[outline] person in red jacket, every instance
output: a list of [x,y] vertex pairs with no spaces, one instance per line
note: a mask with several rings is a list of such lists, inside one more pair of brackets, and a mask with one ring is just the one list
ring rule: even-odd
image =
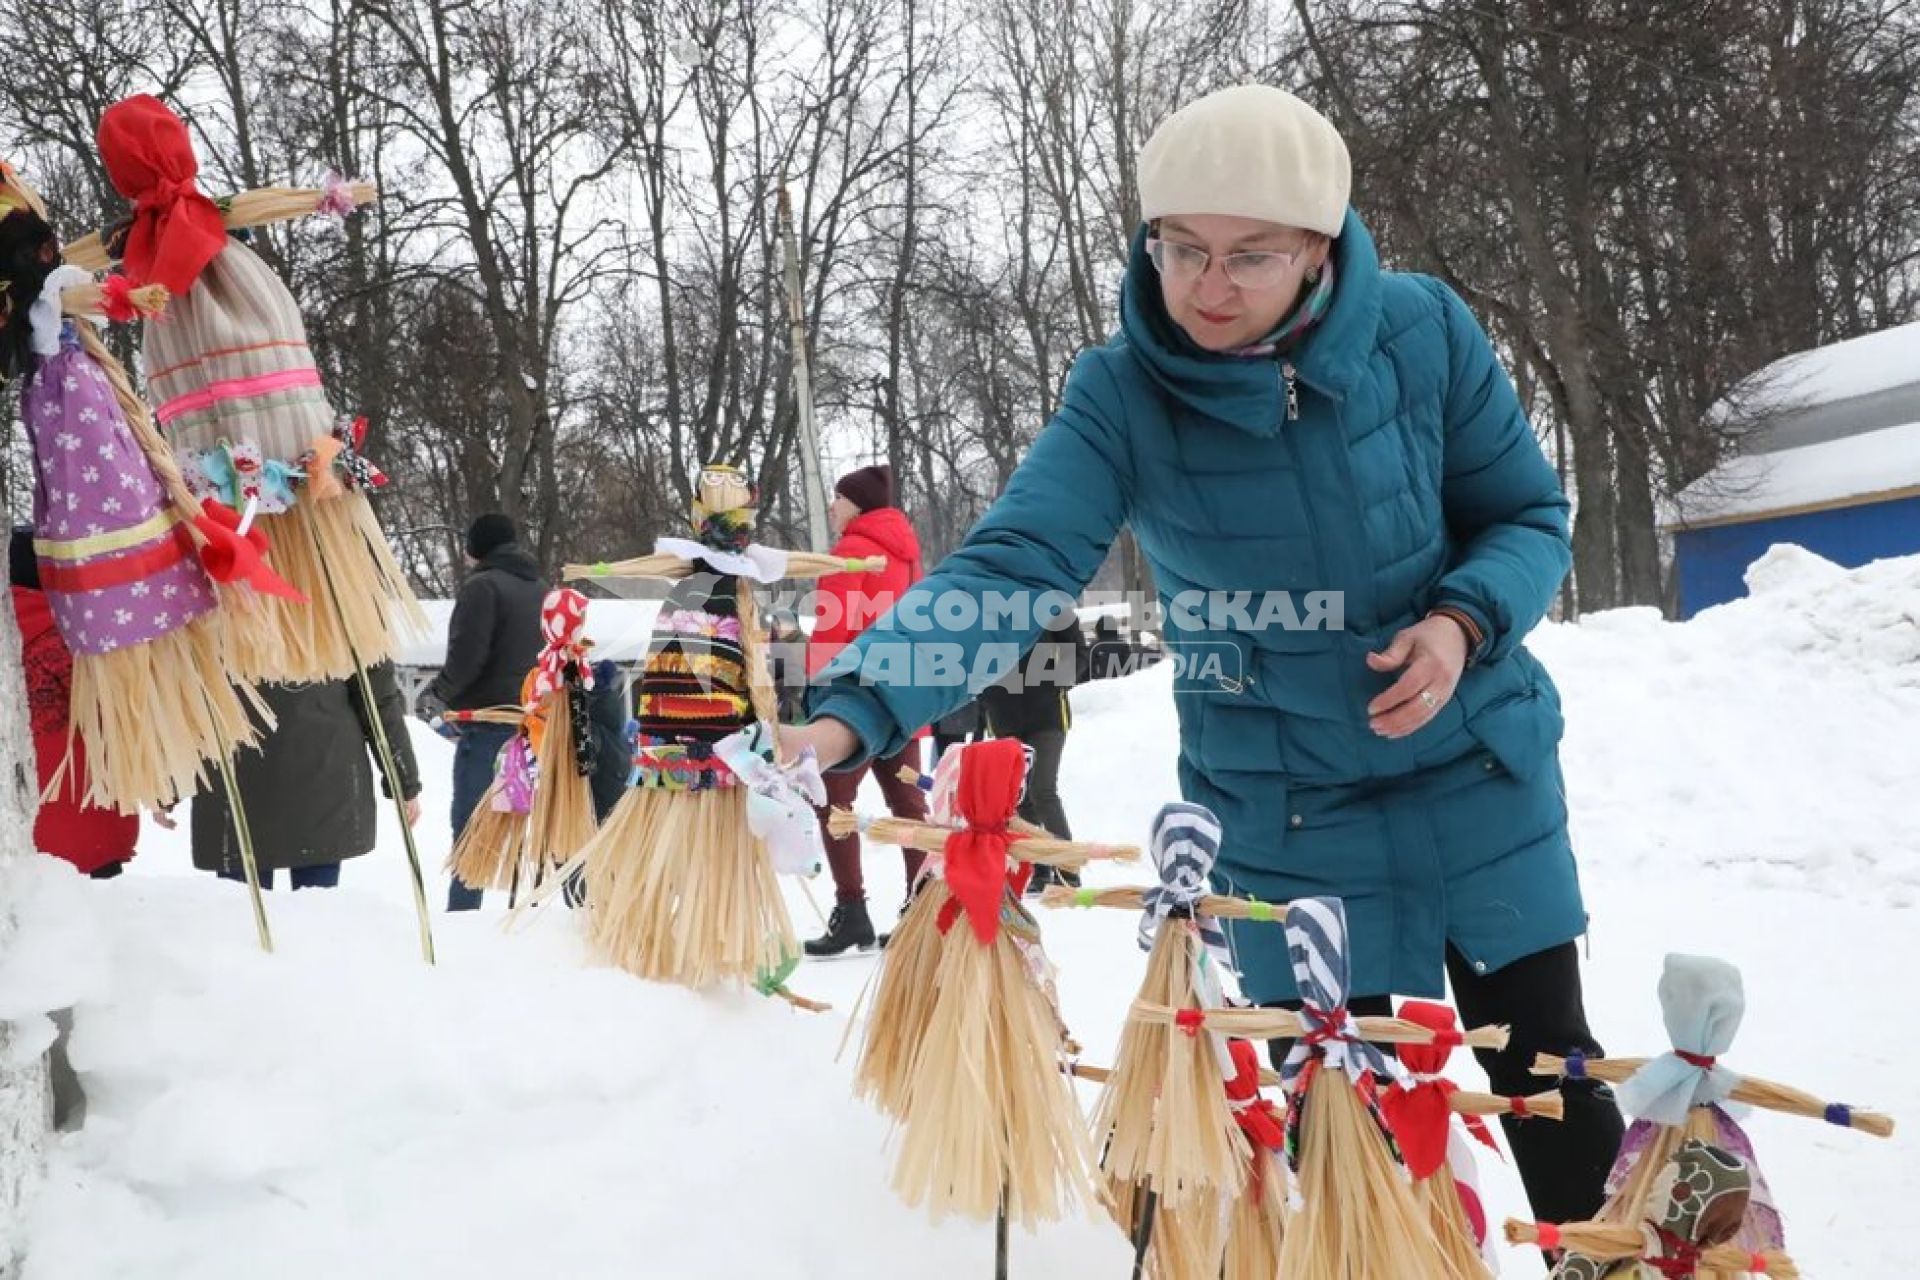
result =
[[[40,583],[31,528],[13,528],[9,546],[11,596],[21,636],[31,726],[39,784],[43,793],[67,753],[69,738],[69,709],[73,661]],[[59,791],[41,800],[33,830],[35,849],[62,858],[97,880],[117,876],[134,854],[140,826],[138,815],[85,804],[86,760],[77,734],[71,741],[72,755]]]
[[[891,609],[896,599],[924,575],[918,538],[904,513],[895,506],[892,468],[883,464],[854,470],[838,479],[830,514],[837,537],[832,554],[849,558],[885,556],[886,568],[878,572],[828,575],[818,583],[815,625],[807,649],[807,672],[818,673],[836,653]],[[831,808],[852,808],[862,780],[871,770],[891,811],[896,817],[925,820],[925,793],[900,776],[904,766],[921,769],[921,731],[897,753],[851,770],[825,774],[829,807],[820,813],[837,899],[824,936],[805,942],[806,955],[820,959],[840,955],[851,949],[870,950],[886,941],[874,928],[866,901],[858,834],[836,837],[824,828]],[[903,850],[907,881],[910,887],[925,856],[918,850]]]

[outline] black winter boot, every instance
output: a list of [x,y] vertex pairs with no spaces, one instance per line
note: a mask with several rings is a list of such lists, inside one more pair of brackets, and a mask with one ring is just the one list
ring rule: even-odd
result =
[[865,900],[851,903],[837,903],[829,916],[827,932],[821,937],[806,941],[803,946],[807,956],[813,958],[834,958],[854,949],[864,952],[872,950],[881,945],[873,927]]

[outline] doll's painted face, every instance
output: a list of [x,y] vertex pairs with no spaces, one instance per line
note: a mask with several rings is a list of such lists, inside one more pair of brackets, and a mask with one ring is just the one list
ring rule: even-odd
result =
[[704,467],[700,475],[698,493],[700,506],[709,512],[731,511],[755,505],[754,489],[746,476],[737,468],[717,464]]

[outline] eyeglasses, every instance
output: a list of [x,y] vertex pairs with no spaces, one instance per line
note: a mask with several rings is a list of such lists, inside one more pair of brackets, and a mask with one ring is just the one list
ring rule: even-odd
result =
[[[1272,289],[1282,284],[1304,250],[1304,246],[1291,252],[1258,251],[1229,254],[1218,259],[1227,278],[1236,287],[1253,291]],[[1192,245],[1149,238],[1146,247],[1153,264],[1163,277],[1180,284],[1191,284],[1203,276],[1214,256],[1208,251]]]

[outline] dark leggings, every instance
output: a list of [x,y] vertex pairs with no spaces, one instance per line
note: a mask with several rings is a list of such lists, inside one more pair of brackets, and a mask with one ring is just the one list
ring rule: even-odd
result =
[[1072,840],[1072,835],[1059,790],[1058,777],[1067,734],[1065,729],[1046,729],[1020,735],[1022,741],[1033,748],[1033,762],[1026,781],[1025,793],[1019,808],[1020,817],[1045,829],[1049,834],[1064,840]]
[[[1603,1204],[1605,1179],[1622,1142],[1623,1123],[1609,1088],[1594,1081],[1562,1081],[1533,1075],[1529,1067],[1537,1053],[1564,1055],[1575,1050],[1594,1058],[1604,1053],[1589,1029],[1584,1011],[1577,947],[1571,942],[1522,958],[1497,971],[1481,974],[1456,949],[1448,948],[1447,968],[1459,1016],[1465,1028],[1499,1024],[1511,1027],[1506,1049],[1475,1051],[1495,1095],[1522,1095],[1559,1087],[1566,1101],[1565,1120],[1558,1122],[1501,1118],[1535,1218],[1553,1223],[1592,1219]],[[1352,999],[1349,1010],[1356,1016],[1388,1015],[1392,1010],[1388,996],[1371,996]],[[1275,1066],[1283,1060],[1291,1041],[1270,1042]],[[1298,1009],[1298,1000],[1279,1004]]]
[[[837,837],[825,828],[833,808],[853,808],[861,782],[871,771],[890,811],[894,816],[923,822],[927,814],[927,796],[916,783],[900,777],[903,767],[911,766],[917,773],[921,766],[920,741],[911,738],[897,754],[874,760],[847,771],[826,773],[824,779],[829,804],[819,811],[825,845],[838,903],[849,904],[865,902],[865,892],[860,837],[856,832]],[[906,881],[910,889],[926,856],[922,850],[902,848]]]

